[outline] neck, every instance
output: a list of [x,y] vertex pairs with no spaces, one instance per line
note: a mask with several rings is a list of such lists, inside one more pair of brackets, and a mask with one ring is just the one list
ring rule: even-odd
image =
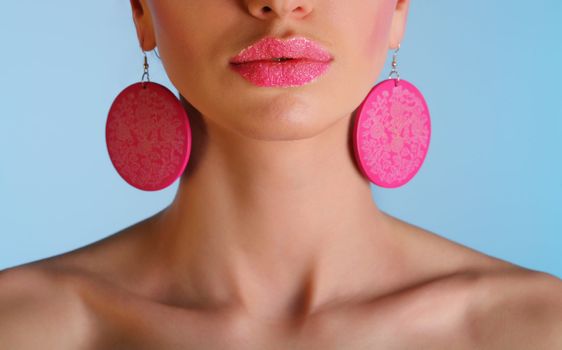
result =
[[[236,305],[254,315],[265,316],[310,313],[324,305],[357,294],[369,284],[376,283],[374,267],[389,255],[390,238],[386,216],[378,210],[372,198],[369,182],[362,177],[354,162],[350,138],[350,118],[343,119],[312,138],[278,141],[250,139],[211,123],[207,125],[204,133],[193,123],[194,146],[188,169],[182,178],[174,201],[159,217],[158,242],[166,267],[182,287],[182,291],[206,303]],[[357,266],[372,266],[362,274]]]

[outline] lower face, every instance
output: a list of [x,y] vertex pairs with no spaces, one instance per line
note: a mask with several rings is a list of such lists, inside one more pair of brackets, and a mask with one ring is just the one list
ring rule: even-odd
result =
[[[326,0],[314,3],[309,15],[303,18],[288,18],[284,21],[253,17],[245,6],[234,0],[193,0],[187,1],[159,0],[150,2],[156,41],[164,67],[171,81],[185,99],[208,120],[248,137],[271,140],[286,140],[312,137],[342,119],[348,117],[358,107],[378,78],[386,58],[391,21],[396,0],[352,0],[348,1]],[[298,60],[282,62],[262,62],[234,67],[229,61],[244,48],[264,36],[285,36],[303,36],[317,42],[331,53],[333,60],[328,63],[314,63]],[[268,28],[279,23],[279,27],[292,29],[275,31],[275,35]]]

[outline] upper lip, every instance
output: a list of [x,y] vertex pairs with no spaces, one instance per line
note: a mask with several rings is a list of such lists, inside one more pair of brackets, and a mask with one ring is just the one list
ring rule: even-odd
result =
[[247,62],[263,60],[269,60],[281,58],[302,59],[325,62],[332,60],[331,54],[318,43],[302,36],[282,39],[269,36],[260,39],[242,50],[230,60],[230,63],[237,64]]

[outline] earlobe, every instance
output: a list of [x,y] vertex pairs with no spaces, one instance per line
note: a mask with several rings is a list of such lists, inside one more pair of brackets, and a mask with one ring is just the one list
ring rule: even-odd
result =
[[396,49],[401,41],[402,42],[405,31],[408,13],[410,0],[396,0],[396,5],[393,14],[392,22],[390,31],[389,44],[389,49]]
[[145,51],[150,51],[156,47],[153,30],[152,21],[149,10],[144,0],[130,0],[131,7],[132,11],[132,15],[137,35],[141,49]]

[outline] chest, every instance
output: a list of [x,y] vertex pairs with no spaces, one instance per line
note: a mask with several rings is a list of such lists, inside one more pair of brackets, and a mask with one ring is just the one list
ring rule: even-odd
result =
[[472,279],[454,278],[402,290],[358,304],[342,304],[302,319],[282,322],[277,321],[252,319],[237,312],[218,310],[205,310],[180,308],[135,297],[131,293],[93,292],[85,300],[84,310],[87,310],[91,337],[86,348],[95,349],[160,349],[164,350],[183,349],[220,349],[224,350],[235,349],[303,349],[347,350],[360,349],[450,349],[453,343],[456,350],[471,349],[470,323],[474,321],[472,313],[474,289]]
[[457,350],[468,348],[469,340],[465,331],[466,307],[461,299],[443,296],[440,302],[432,298],[412,300],[389,300],[385,303],[350,307],[291,324],[259,321],[236,316],[171,309],[165,311],[151,312],[150,308],[122,309],[112,314],[97,315],[96,328],[91,341],[91,349],[133,349],[137,350],[160,349],[164,350],[183,349],[211,350],[250,349],[295,349],[309,350],[322,349],[328,350],[379,349],[449,349],[452,343]]

